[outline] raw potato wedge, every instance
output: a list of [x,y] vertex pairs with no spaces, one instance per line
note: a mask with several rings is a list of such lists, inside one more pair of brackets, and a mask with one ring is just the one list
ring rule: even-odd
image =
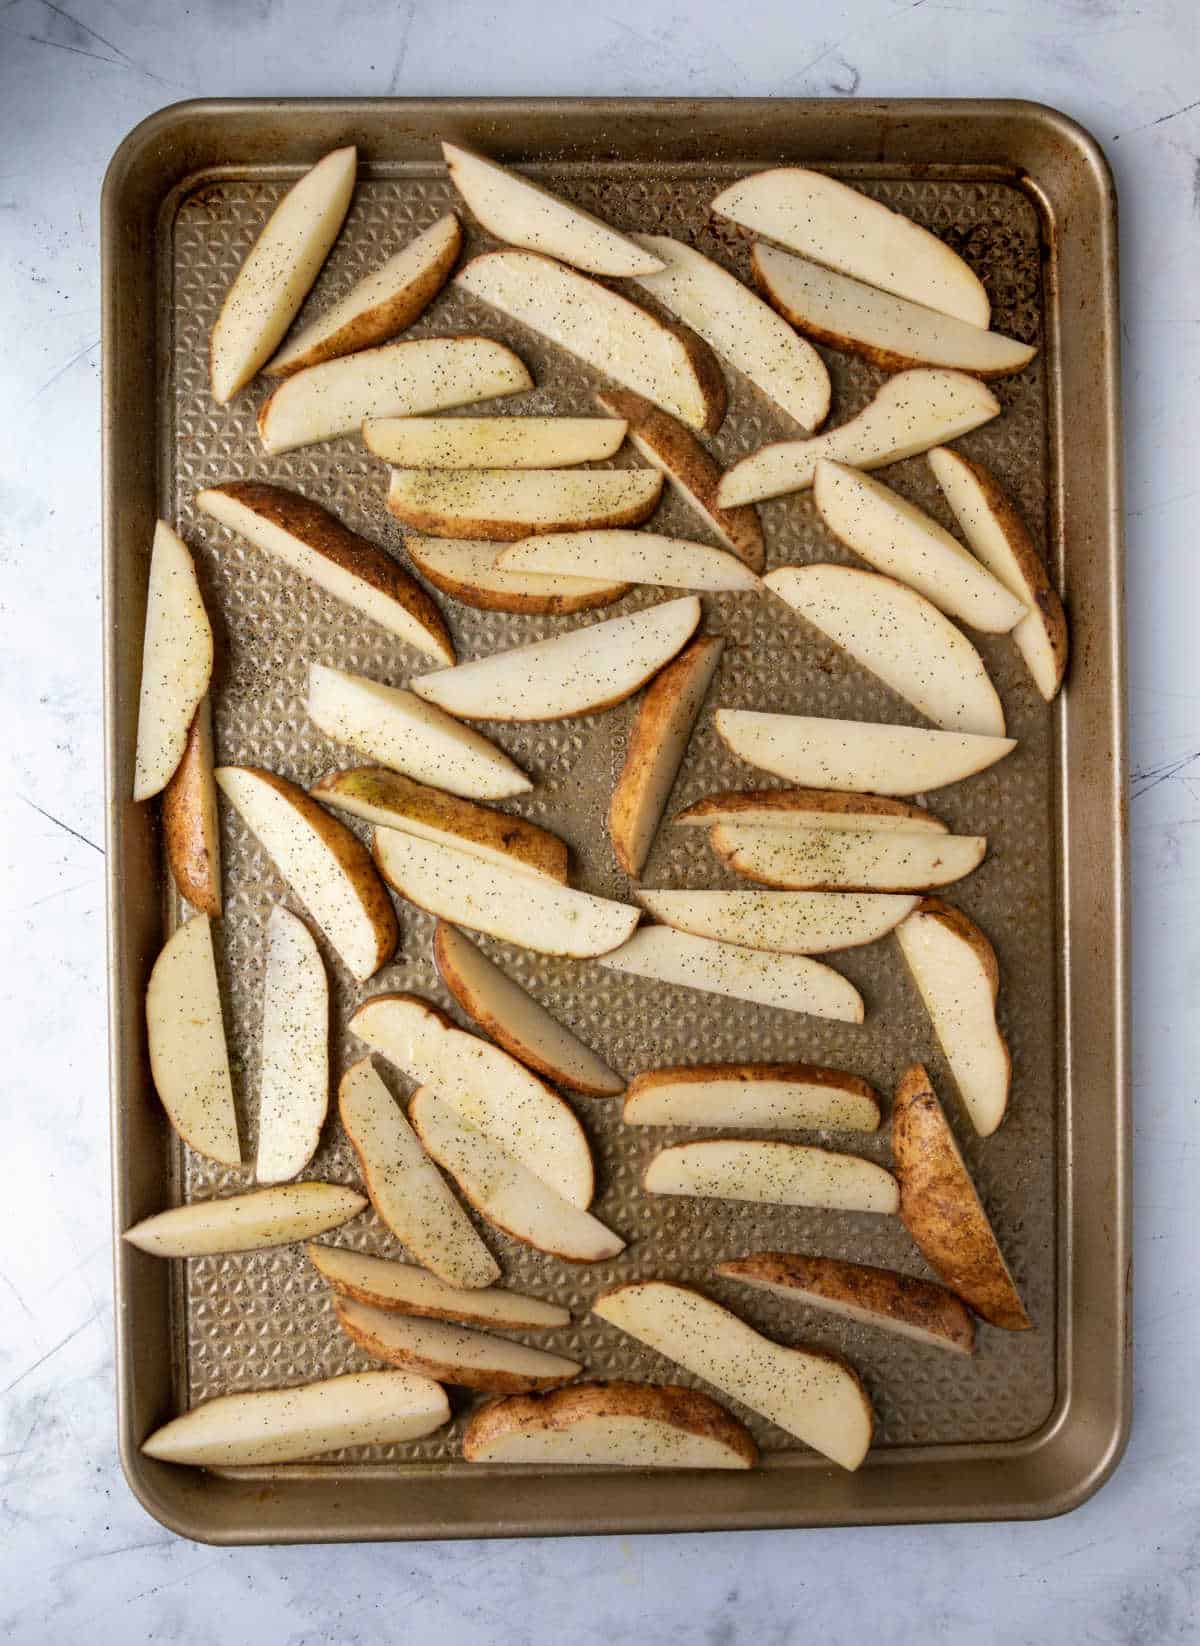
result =
[[1032,1326],[952,1132],[923,1066],[916,1063],[903,1074],[895,1095],[892,1124],[893,1154],[901,1191],[900,1218],[927,1261],[946,1284],[988,1323],[1006,1330],[1029,1330]]
[[724,824],[788,832],[793,829],[821,829],[853,832],[948,833],[947,825],[924,808],[878,795],[798,788],[778,790],[731,791],[708,796],[675,816],[674,824],[712,827]]
[[490,1288],[501,1270],[426,1152],[367,1056],[347,1070],[339,1086],[339,1114],[359,1161],[377,1215],[418,1261],[448,1285],[468,1289]]
[[164,837],[171,873],[181,894],[198,911],[217,918],[222,912],[220,836],[214,769],[211,702],[207,693],[195,712],[183,756],[163,794],[161,813]]
[[981,329],[989,326],[990,306],[985,288],[966,263],[936,235],[856,189],[823,174],[802,167],[779,167],[755,173],[730,186],[711,202],[713,213],[845,274]]
[[184,1204],[146,1219],[127,1230],[122,1238],[145,1252],[168,1258],[187,1258],[263,1249],[311,1239],[352,1219],[368,1204],[365,1197],[353,1189],[331,1183],[308,1181],[262,1188],[228,1197]]
[[867,1083],[843,1071],[800,1063],[669,1066],[640,1073],[628,1084],[622,1117],[627,1125],[686,1126],[878,1131],[881,1117],[879,1097]]
[[281,904],[273,907],[268,923],[260,1049],[259,1128],[255,1176],[259,1183],[283,1182],[299,1174],[315,1152],[329,1106],[329,991],[324,966],[316,943],[303,923]]
[[778,889],[905,892],[946,885],[971,873],[983,859],[987,844],[985,838],[878,830],[857,832],[820,828],[762,828],[718,824],[710,833],[710,846],[728,868],[756,882]]
[[656,470],[640,468],[596,470],[574,468],[553,470],[471,469],[455,470],[393,469],[387,496],[387,510],[409,528],[436,537],[509,541],[540,532],[569,532],[639,524],[657,508],[663,478]]
[[471,799],[504,799],[528,792],[534,786],[521,770],[488,739],[413,693],[319,664],[311,666],[306,711],[320,730],[333,739],[411,779]]
[[1038,353],[1034,347],[890,293],[768,245],[755,244],[750,258],[756,282],[779,312],[798,330],[833,348],[859,354],[878,367],[892,371],[922,366],[960,369],[986,380],[1018,373]]
[[883,484],[847,466],[823,460],[817,464],[813,493],[818,515],[834,537],[876,569],[915,589],[945,614],[984,632],[1007,633],[1027,615],[1027,607],[931,517]]
[[979,1135],[988,1137],[1000,1126],[1007,1109],[1011,1076],[1011,1058],[995,1017],[1000,974],[994,950],[984,933],[960,910],[937,899],[926,899],[896,930],[897,939],[955,1079],[972,1124]]
[[501,1048],[460,1029],[433,1004],[415,995],[381,994],[363,1004],[350,1020],[350,1030],[412,1079],[438,1096],[571,1204],[586,1208],[594,1194],[594,1175],[590,1147],[572,1108],[557,1093]]
[[443,593],[480,609],[505,611],[523,615],[566,615],[612,604],[627,593],[631,585],[604,580],[512,571],[497,563],[502,546],[494,540],[453,540],[412,534],[405,539],[409,555],[418,570]]
[[257,768],[226,766],[214,773],[218,785],[355,978],[363,982],[389,961],[395,953],[399,932],[394,908],[365,847],[350,830],[290,781]]
[[638,284],[671,311],[808,432],[820,426],[829,412],[831,390],[828,372],[818,352],[732,274],[690,246],[666,236],[637,235],[638,242],[663,262],[662,272],[638,275]]
[[555,1328],[570,1324],[569,1309],[501,1288],[468,1289],[451,1286],[416,1265],[389,1260],[341,1247],[311,1243],[306,1249],[310,1261],[337,1293],[380,1310],[425,1318],[444,1319],[511,1329]]
[[720,482],[716,501],[725,509],[812,487],[818,460],[825,458],[870,471],[923,452],[969,432],[999,415],[1002,408],[994,394],[975,377],[948,370],[920,369],[897,374],[883,383],[872,401],[847,422],[808,439],[767,444],[730,468]]
[[696,436],[676,419],[638,394],[628,391],[608,390],[597,395],[597,401],[616,418],[626,421],[629,439],[640,455],[660,470],[675,491],[715,533],[722,543],[758,574],[765,566],[765,544],[757,511],[751,506],[722,508],[716,500],[723,473]]
[[162,949],[152,969],[146,992],[146,1009],[149,1060],[156,1091],[176,1132],[197,1152],[226,1165],[239,1165],[241,1155],[209,916],[197,915],[176,929]]
[[365,421],[372,418],[424,414],[523,392],[533,387],[533,379],[517,355],[504,344],[478,335],[403,340],[339,357],[306,368],[285,379],[261,405],[256,422],[265,451],[273,455],[358,432]]
[[256,373],[278,346],[316,279],[336,239],[350,205],[356,178],[357,158],[354,146],[334,150],[301,178],[277,206],[243,262],[226,297],[211,334],[209,356],[211,390],[217,405],[225,405]]
[[309,790],[312,797],[379,826],[454,845],[499,865],[521,867],[563,885],[568,879],[568,847],[560,838],[521,818],[493,810],[420,783],[383,767],[365,767],[328,774]]
[[607,418],[577,418],[561,416],[496,417],[388,418],[366,420],[361,433],[369,451],[398,468],[467,470],[472,469],[556,469],[613,458],[625,438],[625,423]]
[[687,328],[665,322],[613,290],[545,256],[528,251],[496,251],[477,256],[456,276],[456,286],[543,336],[618,383],[641,394],[695,430],[715,433],[723,419],[728,395],[720,367],[706,344]]
[[687,1469],[750,1469],[758,1463],[758,1450],[748,1430],[707,1395],[680,1387],[615,1381],[610,1383],[574,1385],[543,1395],[519,1395],[487,1403],[472,1414],[463,1433],[462,1454],[467,1462],[529,1465]]
[[626,874],[634,878],[640,875],[686,751],[689,739],[725,646],[722,637],[703,636],[695,640],[660,673],[644,695],[628,738],[625,761],[609,807],[608,825],[616,859]]
[[1066,668],[1069,647],[1067,626],[1061,600],[1050,581],[1045,566],[1022,519],[988,470],[957,452],[941,446],[928,454],[929,465],[964,535],[980,561],[1028,607],[1028,613],[1011,634],[1043,698],[1050,702],[1058,693]]
[[825,1257],[776,1252],[762,1252],[717,1265],[716,1274],[854,1322],[899,1334],[923,1344],[961,1354],[971,1355],[975,1348],[975,1327],[970,1313],[953,1293],[934,1283],[883,1268]]
[[601,1295],[593,1306],[593,1313],[710,1383],[724,1394],[765,1417],[844,1468],[857,1470],[871,1444],[874,1414],[860,1378],[846,1363],[822,1351],[786,1347],[762,1336],[728,1310],[688,1287],[653,1280],[619,1286]]
[[434,1093],[421,1089],[414,1094],[409,1116],[430,1155],[454,1178],[467,1200],[497,1229],[549,1254],[573,1262],[596,1262],[617,1256],[626,1243],[583,1209],[568,1202]]
[[1006,729],[1002,705],[978,652],[962,632],[918,592],[880,574],[834,564],[782,567],[766,575],[763,583],[862,667],[867,669],[942,729],[1002,738]]
[[626,941],[638,922],[637,908],[558,885],[519,868],[508,869],[444,844],[426,841],[389,829],[377,829],[374,838],[375,859],[384,878],[402,897],[444,920],[543,953],[585,958],[605,953]]
[[439,921],[434,942],[434,956],[441,979],[462,1009],[505,1050],[548,1079],[592,1096],[613,1096],[624,1090],[624,1080],[493,961],[452,925]]
[[388,341],[416,321],[448,279],[461,248],[462,232],[455,215],[448,213],[373,271],[361,279],[345,296],[305,328],[263,368],[266,376],[285,377],[305,368]]
[[802,956],[785,955],[715,941],[663,926],[641,927],[623,946],[599,958],[599,964],[607,969],[794,1012],[855,1023],[863,1022],[864,1012],[862,997],[850,982],[828,966]]
[[417,695],[458,717],[499,720],[548,721],[594,713],[625,700],[680,652],[698,626],[702,610],[697,596],[687,596],[420,677],[411,683]]
[[656,256],[591,213],[570,203],[518,173],[463,147],[442,141],[442,149],[450,177],[478,221],[491,234],[513,246],[548,255],[574,267],[601,276],[634,276],[652,272],[663,265]]
[[444,1321],[402,1316],[338,1297],[333,1305],[339,1326],[360,1348],[377,1360],[457,1386],[492,1392],[515,1392],[556,1388],[579,1374],[579,1364],[558,1355]]
[[623,578],[629,583],[720,592],[758,592],[760,581],[738,558],[724,550],[705,544],[643,531],[601,530],[528,536],[500,553],[498,564],[505,569],[597,578],[605,575]]
[[649,1164],[642,1180],[646,1193],[704,1197],[889,1215],[899,1210],[899,1188],[893,1176],[883,1168],[860,1157],[802,1144],[767,1140],[711,1139],[677,1144],[661,1151]]
[[438,662],[454,662],[454,646],[440,610],[427,592],[378,546],[355,533],[318,504],[284,488],[260,482],[232,481],[197,493],[195,503],[202,511],[392,634]]
[[184,758],[193,719],[208,690],[213,664],[213,638],[191,555],[181,538],[162,519],[156,523],[151,556],[144,637],[136,747],[133,800],[141,802],[163,791]]
[[640,901],[656,919],[679,930],[726,943],[796,955],[823,953],[870,944],[890,931],[916,907],[919,898],[899,895],[789,891],[655,890],[640,891]]
[[218,1397],[159,1428],[141,1445],[144,1455],[171,1463],[210,1467],[259,1466],[300,1461],[349,1446],[399,1443],[427,1436],[450,1421],[451,1411],[443,1388],[431,1379],[397,1371],[374,1371],[345,1375],[291,1388],[249,1391]]
[[972,735],[894,725],[735,710],[717,710],[713,721],[719,736],[738,758],[793,783],[836,790],[896,796],[919,794],[946,786],[983,771],[1013,750],[1015,739]]

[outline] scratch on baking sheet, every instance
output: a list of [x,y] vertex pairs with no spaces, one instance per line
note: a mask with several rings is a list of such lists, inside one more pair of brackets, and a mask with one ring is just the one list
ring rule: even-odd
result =
[[102,856],[106,855],[104,848],[91,839],[24,796],[18,797],[28,806],[44,818],[51,822],[74,838],[87,845]]
[[1143,771],[1133,773],[1130,780],[1131,798],[1138,799],[1161,784],[1174,778],[1185,769],[1200,759],[1200,749],[1183,757]]
[[416,0],[409,0],[403,8],[403,15],[400,32],[400,38],[394,65],[388,84],[387,90],[389,95],[395,94],[399,87],[408,51],[416,13]]

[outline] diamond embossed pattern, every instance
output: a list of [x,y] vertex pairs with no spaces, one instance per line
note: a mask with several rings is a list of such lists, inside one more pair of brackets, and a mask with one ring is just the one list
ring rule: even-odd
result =
[[[763,1247],[827,1253],[928,1273],[898,1220],[644,1195],[639,1177],[651,1155],[684,1132],[622,1126],[619,1101],[573,1098],[596,1155],[599,1216],[630,1242],[620,1259],[593,1267],[558,1263],[481,1225],[510,1285],[566,1304],[575,1316],[568,1330],[523,1335],[578,1359],[592,1376],[697,1380],[587,1314],[595,1294],[618,1281],[659,1275],[697,1283],[779,1340],[838,1348],[861,1370],[877,1409],[879,1446],[1016,1440],[1048,1417],[1055,1394],[1056,883],[1052,721],[1006,639],[972,634],[998,687],[1018,750],[993,770],[931,798],[952,829],[989,836],[989,858],[950,894],[993,938],[1001,966],[1000,1018],[1015,1060],[1011,1116],[993,1139],[975,1139],[893,940],[831,958],[867,999],[864,1027],[820,1022],[488,944],[515,976],[626,1075],[664,1063],[799,1059],[845,1066],[888,1094],[908,1060],[928,1062],[1037,1329],[1021,1336],[980,1327],[980,1353],[969,1362],[711,1279],[715,1262]],[[402,531],[384,510],[387,470],[352,437],[271,458],[254,430],[261,382],[218,408],[207,393],[207,336],[225,290],[285,181],[250,178],[210,182],[182,200],[169,245],[168,379],[161,424],[164,505],[195,550],[219,642],[215,729],[220,760],[260,764],[304,784],[354,759],[311,726],[303,709],[308,663],[320,660],[401,685],[429,664],[197,512],[192,497],[204,485],[230,478],[266,478],[313,496],[405,562]],[[181,1325],[188,1399],[324,1376],[370,1364],[336,1327],[323,1282],[295,1247],[187,1263]],[[705,597],[707,629],[727,636],[724,658],[670,803],[671,812],[717,788],[769,786],[771,780],[727,755],[711,728],[715,705],[921,724],[919,717],[771,598]],[[537,780],[534,792],[510,806],[570,841],[575,884],[604,895],[630,897],[602,826],[633,712],[632,703],[601,715],[553,725],[483,727]],[[1002,182],[868,181],[866,190],[945,236],[986,280],[997,330],[1041,342],[1041,264],[1038,221],[1029,199]],[[299,908],[239,819],[224,811],[226,913],[217,933],[235,1086],[248,1160],[255,1146],[258,1023],[266,916],[277,899]],[[731,226],[708,221],[706,203],[734,174],[568,167],[538,174],[620,227],[676,234],[748,278],[747,244]],[[445,179],[387,169],[360,182],[346,226],[304,313],[309,319],[457,201]],[[409,335],[483,332],[513,345],[536,377],[535,392],[473,410],[592,414],[597,375],[510,322],[448,288]],[[961,443],[996,471],[1044,544],[1047,519],[1045,376],[1040,359],[1017,378],[994,385],[1005,414]],[[336,1074],[365,1051],[343,1028],[358,999],[383,990],[414,989],[461,1016],[440,986],[431,957],[432,920],[402,905],[400,957],[361,990],[322,943],[334,984]],[[437,594],[463,659],[560,631],[580,620],[483,613]],[[770,564],[851,559],[820,527],[808,495],[762,505]],[[646,868],[645,885],[737,885],[709,852],[703,830],[663,828]],[[729,415],[711,446],[724,464],[768,440],[801,432],[731,370]],[[824,351],[834,381],[832,423],[851,417],[874,393],[883,375],[852,357]],[[370,1463],[453,1462],[467,1400],[455,1392],[456,1423],[423,1443],[353,1453]],[[252,1173],[226,1171],[185,1152],[181,1184],[189,1200],[249,1185]],[[357,1184],[356,1163],[335,1119],[306,1175]],[[885,480],[950,525],[923,459],[889,469]],[[372,1253],[404,1255],[370,1211],[328,1238]],[[686,506],[667,494],[653,529],[713,540]],[[763,1447],[814,1464],[781,1431],[743,1411]],[[810,1136],[889,1163],[887,1125],[874,1140]],[[636,590],[597,620],[657,601],[663,591]],[[469,253],[489,242],[467,223]]]

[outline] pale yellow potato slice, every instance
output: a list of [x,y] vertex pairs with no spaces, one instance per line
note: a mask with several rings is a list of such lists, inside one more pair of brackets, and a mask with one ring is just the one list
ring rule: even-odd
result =
[[328,1109],[330,1079],[329,1060],[329,987],[318,947],[305,925],[281,904],[273,907],[268,923],[260,1044],[258,1143],[255,1174],[260,1183],[283,1182],[299,1174],[315,1152]]
[[870,1447],[874,1412],[860,1378],[846,1363],[822,1351],[782,1346],[760,1335],[731,1312],[687,1287],[652,1279],[621,1286],[602,1294],[593,1306],[593,1313],[700,1377],[731,1398],[761,1414],[847,1470],[858,1469]]
[[581,1368],[578,1363],[554,1354],[453,1323],[398,1315],[348,1299],[336,1298],[334,1307],[339,1326],[368,1355],[406,1370],[427,1375],[453,1385],[491,1392],[514,1392],[555,1388],[575,1377]]
[[639,524],[657,508],[663,477],[655,469],[597,469],[549,469],[393,469],[387,497],[387,510],[413,530],[439,537],[509,541],[539,532],[577,531]]
[[775,790],[729,791],[705,797],[674,817],[675,825],[715,827],[724,824],[785,832],[795,829],[821,829],[857,833],[870,831],[948,834],[948,826],[924,808],[878,795],[843,791],[794,788]]
[[876,893],[739,890],[652,890],[639,891],[640,901],[656,919],[679,930],[717,941],[797,955],[824,953],[869,944],[890,931],[918,905],[918,897]]
[[725,1199],[890,1215],[899,1209],[899,1191],[895,1179],[883,1168],[861,1157],[804,1144],[761,1139],[718,1138],[677,1144],[662,1150],[645,1169],[642,1182],[647,1193]]
[[622,1117],[627,1124],[662,1126],[744,1127],[751,1129],[817,1129],[877,1131],[881,1115],[879,1099],[869,1084],[844,1071],[800,1063],[766,1063],[677,1066],[645,1071],[629,1082]]
[[144,636],[135,761],[133,800],[141,802],[163,791],[182,762],[195,713],[208,690],[213,664],[213,636],[190,553],[182,539],[161,519],[156,524],[151,555]]
[[953,836],[932,831],[903,833],[893,830],[854,831],[819,828],[778,829],[723,824],[712,829],[709,842],[717,856],[733,871],[769,887],[803,890],[908,892],[946,885],[971,873],[983,859],[988,842],[982,837]]
[[189,731],[184,754],[163,794],[161,813],[164,839],[171,873],[181,894],[198,911],[216,917],[222,913],[220,836],[214,768],[211,702],[207,693],[198,706]]
[[145,993],[149,1060],[156,1091],[176,1132],[197,1152],[226,1165],[240,1165],[241,1153],[209,917],[199,914],[177,928],[157,956]]
[[880,574],[834,564],[780,567],[762,579],[769,588],[857,663],[870,671],[942,729],[1002,738],[1006,729],[1002,704],[978,653],[967,637],[926,599],[914,590]]
[[352,1219],[367,1205],[366,1197],[352,1189],[331,1183],[309,1181],[263,1188],[223,1198],[187,1203],[146,1219],[127,1230],[122,1238],[142,1250],[161,1257],[188,1258],[267,1248],[310,1239]]
[[701,543],[643,531],[596,530],[527,536],[501,552],[497,563],[504,569],[590,577],[610,576],[633,583],[716,592],[759,592],[760,580],[739,560],[725,550]]
[[306,1249],[310,1262],[338,1293],[381,1310],[426,1318],[447,1319],[511,1329],[554,1328],[570,1324],[570,1310],[543,1300],[500,1288],[469,1289],[452,1286],[416,1265],[389,1260],[342,1247],[311,1243]]
[[558,469],[586,462],[604,461],[614,456],[625,438],[626,425],[621,419],[556,416],[499,417],[389,418],[368,419],[363,426],[363,440],[371,452],[398,468],[425,469]]
[[443,593],[480,609],[505,611],[523,615],[567,615],[612,604],[628,592],[630,585],[602,579],[528,573],[510,570],[498,563],[503,544],[490,539],[458,540],[411,534],[405,539],[409,555],[417,569]]
[[212,397],[224,406],[254,375],[279,345],[317,277],[339,233],[353,195],[357,163],[356,148],[348,146],[331,152],[298,181],[274,210],[239,269],[211,332],[209,360]]

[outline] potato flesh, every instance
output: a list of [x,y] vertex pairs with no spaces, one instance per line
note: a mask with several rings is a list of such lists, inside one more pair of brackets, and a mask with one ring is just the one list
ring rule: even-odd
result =
[[503,568],[584,578],[603,578],[647,585],[721,592],[726,591],[752,592],[760,589],[760,580],[731,553],[709,545],[641,531],[599,530],[526,537],[501,553],[499,563]]
[[870,943],[894,928],[916,906],[917,898],[908,895],[773,891],[701,891],[643,890],[638,896],[653,916],[682,931],[715,941],[795,955],[831,952]]
[[626,592],[625,586],[604,578],[589,578],[512,570],[498,563],[504,545],[493,539],[448,539],[410,534],[405,543],[415,565],[435,582],[440,579],[456,586],[446,592],[471,604],[478,596],[493,595],[514,600],[557,601],[616,599]]
[[689,1469],[742,1469],[750,1467],[750,1460],[713,1437],[695,1434],[653,1417],[615,1416],[578,1417],[565,1428],[516,1431],[494,1436],[484,1445],[475,1447],[469,1461],[531,1465]]
[[152,970],[146,997],[149,1059],[155,1087],[174,1128],[198,1152],[225,1165],[240,1165],[241,1152],[209,918],[199,914],[178,928],[162,950]]
[[626,1098],[623,1117],[626,1124],[665,1126],[737,1127],[750,1129],[819,1128],[877,1131],[880,1121],[879,1108],[866,1094],[834,1085],[789,1078],[739,1078],[733,1071],[728,1075],[663,1082],[631,1087]]
[[500,1288],[471,1289],[452,1286],[415,1264],[393,1261],[345,1248],[313,1244],[307,1248],[309,1259],[335,1290],[358,1296],[378,1309],[392,1308],[404,1313],[453,1318],[511,1328],[550,1328],[570,1324],[570,1310],[530,1297]]
[[[580,1369],[576,1361],[453,1323],[400,1315],[349,1300],[339,1302],[337,1312],[343,1329],[378,1359],[423,1362],[447,1381],[469,1387],[488,1387],[488,1374],[499,1374],[515,1383],[527,1378],[531,1386],[541,1386],[574,1378]],[[424,1369],[415,1363],[413,1370]]]
[[858,1157],[800,1144],[761,1140],[747,1141],[732,1139],[683,1143],[663,1150],[646,1169],[643,1186],[652,1194],[696,1196],[891,1215],[899,1209],[899,1191],[894,1178],[885,1169]]
[[654,469],[444,469],[393,468],[386,502],[390,513],[418,530],[446,538],[511,540],[539,532],[577,531],[636,523],[651,514],[661,490],[662,476]]
[[153,1216],[125,1232],[124,1238],[140,1249],[163,1257],[195,1257],[253,1250],[310,1239],[348,1221],[362,1210],[367,1201],[357,1191],[329,1183],[308,1181],[259,1189],[230,1197],[192,1202]]
[[917,890],[946,885],[971,873],[981,861],[987,844],[983,838],[887,830],[853,832],[848,829],[811,828],[782,829],[726,824],[713,829],[713,848],[735,871],[777,887],[899,891]]
[[296,1175],[315,1153],[327,1109],[329,1092],[329,994],[324,968],[317,945],[302,922],[282,906],[275,906],[269,920],[260,1048],[259,1129],[255,1176],[260,1183],[282,1182]]
[[415,469],[555,469],[585,462],[604,461],[616,454],[624,438],[627,424],[618,418],[508,417],[369,419],[363,426],[364,441],[372,452],[396,467]]
[[180,537],[161,520],[156,523],[152,549],[144,636],[135,761],[133,800],[144,801],[164,789],[182,760],[193,718],[208,689],[213,660],[213,637],[190,553]]

